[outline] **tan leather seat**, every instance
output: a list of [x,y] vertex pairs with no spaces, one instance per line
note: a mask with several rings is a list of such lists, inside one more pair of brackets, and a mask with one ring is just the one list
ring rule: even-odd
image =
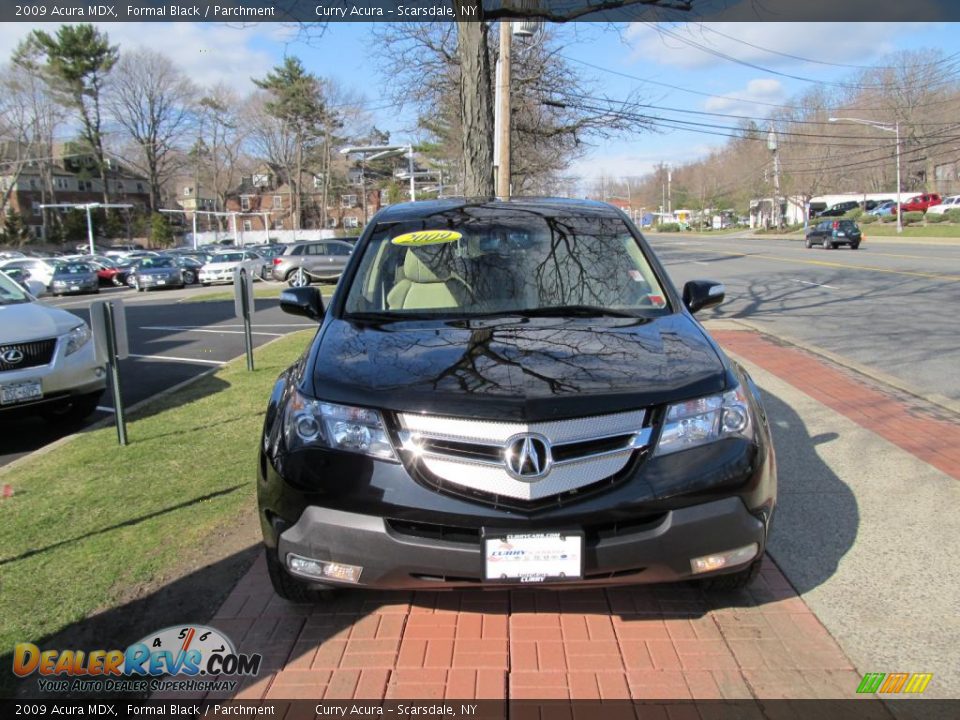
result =
[[404,260],[402,277],[387,295],[387,304],[389,309],[418,309],[422,310],[456,308],[470,304],[472,294],[468,286],[451,268],[452,258],[432,249],[421,249],[407,249]]

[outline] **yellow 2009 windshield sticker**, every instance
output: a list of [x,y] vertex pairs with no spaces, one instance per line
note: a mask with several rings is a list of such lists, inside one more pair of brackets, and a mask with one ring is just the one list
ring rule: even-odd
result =
[[402,234],[395,237],[391,240],[391,244],[405,246],[422,246],[454,242],[462,239],[462,234],[458,232],[450,230],[425,230]]

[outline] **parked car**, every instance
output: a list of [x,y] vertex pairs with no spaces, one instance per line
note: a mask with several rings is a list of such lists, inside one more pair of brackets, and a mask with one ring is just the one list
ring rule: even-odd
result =
[[926,212],[929,207],[940,204],[942,199],[940,195],[936,193],[925,193],[910,197],[907,201],[901,204],[902,212]]
[[867,212],[867,214],[880,217],[881,216],[896,215],[897,211],[897,205],[896,201],[885,201]]
[[950,211],[960,209],[960,195],[949,196],[944,197],[939,204],[928,207],[927,214],[945,214]]
[[51,281],[56,267],[56,261],[50,258],[30,257],[10,260],[0,263],[0,270],[15,269],[23,270],[29,273],[31,279],[41,283],[45,287],[49,287]]
[[860,207],[859,201],[847,201],[836,204],[819,214],[819,217],[840,217],[851,211]]
[[863,239],[861,231],[856,222],[849,220],[821,221],[808,230],[806,236],[806,247],[811,248],[818,245],[826,249],[833,249],[841,245],[847,245],[853,250],[858,249]]
[[17,268],[7,268],[2,271],[6,276],[18,284],[23,289],[29,293],[30,289],[27,282],[30,276],[28,271]]
[[864,202],[862,206],[865,213],[869,213],[884,204],[894,202],[890,199],[883,199],[881,200],[868,200]]
[[272,275],[273,259],[282,254],[286,246],[282,244],[266,244],[264,245],[255,245],[247,246],[246,249],[256,252],[264,261],[261,272],[261,280],[267,280],[272,279]]
[[51,294],[55,296],[70,294],[76,294],[99,293],[100,282],[95,268],[90,264],[78,261],[65,261],[57,263],[49,285]]
[[[82,319],[66,311],[37,302],[34,294],[28,292],[0,271],[0,309],[3,319],[0,323],[0,420],[24,414],[42,414],[49,420],[80,420],[95,411],[106,384],[106,371],[97,359],[90,329]],[[38,281],[26,280],[36,294],[42,293],[43,287]]]
[[255,276],[260,276],[262,271],[262,259],[254,252],[246,250],[236,250],[217,253],[212,256],[210,261],[204,264],[200,270],[199,278],[202,285],[207,286],[213,283],[233,283],[234,269],[241,264],[250,263]]
[[188,284],[196,283],[196,272],[181,266],[178,258],[163,255],[152,257],[145,257],[140,259],[133,274],[133,285],[138,292],[151,289],[168,288],[183,288]]
[[135,287],[135,273],[141,260],[140,258],[122,258],[117,260],[116,266],[118,271],[115,279],[122,284],[131,287]]
[[298,242],[285,247],[282,254],[273,258],[272,278],[277,281],[286,281],[291,287],[303,287],[314,281],[335,281],[339,279],[354,248],[352,244],[339,240],[324,240]]
[[259,451],[257,492],[268,570],[276,593],[291,600],[309,601],[319,587],[435,588],[561,585],[628,585],[703,578],[713,588],[743,587],[758,573],[776,500],[776,466],[766,416],[754,383],[692,316],[723,301],[724,285],[704,280],[688,282],[679,294],[646,241],[622,211],[601,202],[518,198],[512,201],[428,201],[392,205],[376,214],[364,231],[329,309],[314,286],[283,290],[280,307],[322,325],[304,356],[278,377],[268,403]]

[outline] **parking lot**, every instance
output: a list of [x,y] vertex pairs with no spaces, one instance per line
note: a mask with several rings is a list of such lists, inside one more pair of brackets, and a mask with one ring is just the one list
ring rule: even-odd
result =
[[[125,288],[106,288],[97,295],[44,298],[44,302],[71,312],[88,321],[90,303],[102,299],[121,298],[126,306],[130,357],[119,364],[124,404],[128,407],[221,365],[244,352],[243,322],[234,316],[233,300],[198,301],[202,298],[232,292],[232,285],[138,293]],[[56,440],[76,428],[63,428],[31,418],[4,429],[0,442],[0,466]],[[308,322],[300,322],[280,311],[276,300],[260,298],[256,300],[252,335],[255,347],[293,331],[315,326]],[[98,422],[112,413],[112,396],[109,390],[103,395],[99,411],[86,424]],[[271,284],[278,294],[283,285]]]
[[[331,604],[290,605],[273,594],[261,556],[208,622],[233,638],[243,651],[264,653],[265,669],[235,694],[243,698],[635,698],[778,698],[851,697],[865,671],[933,672],[927,697],[956,697],[960,634],[955,602],[960,587],[949,550],[960,530],[956,514],[942,510],[960,503],[960,436],[956,412],[960,391],[955,370],[958,321],[941,310],[960,301],[960,248],[928,245],[867,244],[857,252],[808,250],[789,240],[661,235],[650,240],[677,285],[697,277],[724,281],[728,301],[703,319],[729,354],[743,362],[762,389],[779,458],[779,507],[762,575],[749,591],[708,595],[689,585],[577,591],[342,593]],[[243,333],[231,301],[187,302],[224,289],[191,289],[142,294],[110,289],[100,296],[125,299],[131,356],[120,365],[125,399],[130,405],[214,368],[243,353]],[[282,313],[274,300],[260,300],[252,323],[256,345],[314,325]],[[2,464],[58,438],[59,431],[33,422],[4,432]],[[92,297],[45,300],[86,318]],[[217,562],[173,583],[201,585]],[[108,393],[95,420],[110,416]]]

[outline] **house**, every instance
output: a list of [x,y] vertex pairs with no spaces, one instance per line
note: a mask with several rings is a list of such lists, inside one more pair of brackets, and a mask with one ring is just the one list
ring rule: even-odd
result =
[[[175,205],[184,211],[182,215],[171,218],[174,222],[188,224],[192,224],[194,212],[212,212],[217,208],[216,193],[213,188],[206,186],[193,175],[185,175],[173,178],[168,187],[172,188],[173,196],[172,200]],[[201,213],[197,219],[205,217]]]
[[[253,174],[243,177],[239,186],[227,194],[226,211],[237,213],[242,231],[293,230],[296,226],[294,220],[294,191],[290,184],[283,181],[281,171],[265,163]],[[301,186],[301,221],[298,229],[352,229],[364,227],[367,220],[384,205],[383,193],[379,189],[366,188],[364,193],[352,187],[345,191],[329,190],[324,204],[322,177],[305,174]],[[362,200],[366,194],[366,209]]]
[[[19,213],[34,236],[40,238],[44,236],[44,214],[41,204],[79,204],[103,202],[103,185],[91,158],[66,154],[61,146],[55,152],[56,159],[52,162],[52,194],[44,190],[40,169],[36,163],[28,163],[16,177],[7,170],[8,174],[0,174],[0,192],[11,191],[6,211]],[[107,184],[111,203],[132,204],[134,212],[146,210],[150,202],[149,180],[130,170],[115,159],[107,158]],[[57,208],[60,213],[67,213],[70,208]],[[12,165],[2,165],[0,168],[10,168]]]

